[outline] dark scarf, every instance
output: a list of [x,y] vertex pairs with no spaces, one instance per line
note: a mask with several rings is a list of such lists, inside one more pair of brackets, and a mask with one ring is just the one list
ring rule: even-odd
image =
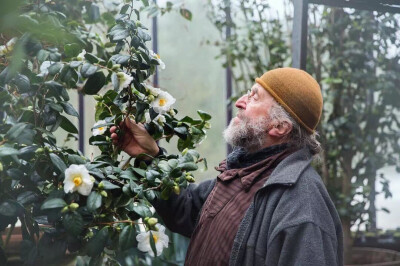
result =
[[256,163],[269,157],[279,153],[287,149],[289,146],[285,143],[282,144],[274,145],[252,153],[247,152],[244,148],[235,148],[227,157],[226,164],[227,162],[227,169],[231,169],[244,168]]

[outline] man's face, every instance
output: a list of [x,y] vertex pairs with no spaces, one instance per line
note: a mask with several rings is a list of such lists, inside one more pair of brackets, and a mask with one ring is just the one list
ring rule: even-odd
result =
[[269,112],[271,108],[275,103],[274,98],[263,88],[257,83],[253,85],[253,86],[250,92],[238,99],[235,105],[239,110],[238,111],[237,116],[232,119],[228,127],[224,132],[224,138],[231,145],[245,148],[249,150],[256,150],[265,146],[268,131],[270,124]]
[[246,119],[253,120],[257,120],[262,118],[266,119],[269,115],[269,111],[275,102],[274,98],[260,85],[257,83],[254,84],[249,93],[244,95],[236,101],[235,106],[239,109],[236,117],[233,119],[234,123],[238,123],[242,120]]

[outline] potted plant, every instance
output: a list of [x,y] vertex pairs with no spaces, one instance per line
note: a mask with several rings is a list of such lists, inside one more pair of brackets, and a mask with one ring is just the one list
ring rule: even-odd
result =
[[[166,91],[152,87],[148,81],[158,68],[165,66],[158,55],[147,48],[146,43],[151,39],[146,27],[139,21],[142,8],[133,0],[122,5],[120,9],[102,12],[97,1],[39,1],[24,0],[18,10],[18,16],[10,17],[15,23],[1,24],[5,43],[0,48],[0,111],[2,115],[0,127],[0,232],[8,231],[3,235],[0,250],[0,264],[6,263],[5,247],[9,246],[13,231],[18,220],[20,233],[21,259],[28,264],[41,264],[56,263],[67,254],[87,256],[90,260],[91,265],[99,265],[106,261],[114,264],[129,261],[137,263],[144,254],[157,257],[168,244],[168,238],[164,232],[165,228],[153,215],[150,202],[159,197],[166,199],[173,193],[178,193],[194,180],[191,172],[198,168],[197,164],[205,161],[194,148],[204,139],[211,115],[199,110],[198,120],[187,116],[179,119],[173,106],[175,99]],[[112,125],[118,125],[126,119],[132,119],[145,124],[148,130],[156,140],[164,138],[168,141],[176,135],[179,154],[163,155],[156,158],[149,164],[130,158],[121,164],[121,151],[111,143],[109,130]],[[89,143],[99,148],[100,155],[90,159],[68,146],[60,145],[54,134],[58,129],[68,132],[68,138],[75,138],[78,131],[70,118],[80,116],[69,101],[69,89],[75,89],[86,95],[93,95],[97,102],[95,114],[96,123],[93,127]],[[97,30],[107,28],[107,41],[103,41],[101,33],[93,34],[85,25],[96,22],[102,24]],[[147,1],[142,1],[145,10],[152,10]],[[126,129],[120,127],[120,134]]]

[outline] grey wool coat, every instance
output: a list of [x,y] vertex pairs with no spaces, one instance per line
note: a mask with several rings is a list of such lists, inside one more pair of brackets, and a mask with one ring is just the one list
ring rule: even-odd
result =
[[[294,265],[314,266],[333,265],[343,265],[343,244],[341,222],[334,206],[320,177],[311,165],[312,157],[308,149],[304,148],[293,153],[279,163],[261,189],[257,191],[240,225],[234,241],[230,257],[230,265],[240,266],[247,265],[287,266]],[[203,204],[217,180],[206,180],[198,185],[192,184],[178,196],[174,195],[167,201],[159,200],[154,203],[156,209],[170,230],[189,237],[194,230]]]

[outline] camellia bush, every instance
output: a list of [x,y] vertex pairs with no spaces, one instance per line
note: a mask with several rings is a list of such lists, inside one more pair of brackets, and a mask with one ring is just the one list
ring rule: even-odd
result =
[[[184,117],[179,119],[173,106],[175,99],[168,92],[152,86],[149,80],[158,68],[166,68],[161,58],[147,47],[147,43],[151,38],[146,27],[140,22],[141,12],[158,10],[162,13],[175,9],[171,2],[166,9],[151,5],[146,1],[130,1],[122,3],[70,0],[43,1],[43,0],[6,1],[0,16],[2,45],[0,51],[0,231],[4,232],[8,226],[7,235],[0,243],[0,264],[5,264],[7,259],[5,250],[15,225],[20,224],[23,239],[21,245],[21,259],[27,264],[41,264],[54,263],[67,254],[83,256],[90,259],[90,265],[122,265],[143,263],[146,256],[159,256],[169,243],[164,226],[156,219],[150,203],[157,198],[166,199],[173,193],[177,194],[191,182],[195,181],[191,171],[198,169],[198,163],[207,163],[194,148],[205,138],[211,115],[198,110],[199,118]],[[111,142],[109,128],[114,125],[118,126],[118,134],[123,134],[127,129],[122,126],[125,119],[133,119],[138,123],[144,123],[147,130],[156,140],[177,137],[179,154],[161,155],[149,162],[144,155],[121,162],[121,150]],[[89,143],[98,147],[101,152],[96,158],[88,158],[76,150],[59,144],[54,134],[58,130],[67,130],[69,139],[76,139],[78,131],[70,118],[80,117],[70,102],[68,90],[76,90],[86,95],[92,95],[97,102],[95,114],[96,123],[93,127]],[[176,7],[186,19],[191,19],[191,13],[181,7]]]

